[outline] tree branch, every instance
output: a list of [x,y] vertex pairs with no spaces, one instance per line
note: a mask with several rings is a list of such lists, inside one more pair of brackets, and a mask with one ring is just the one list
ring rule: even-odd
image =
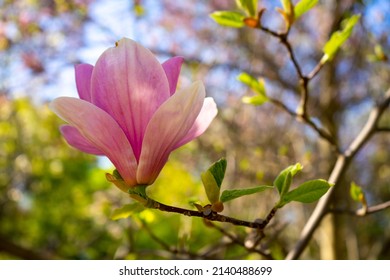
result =
[[386,133],[390,132],[390,127],[377,127],[376,130],[376,132],[380,133],[384,133],[388,132]]
[[219,214],[213,211],[198,211],[181,208],[173,206],[166,205],[162,203],[156,201],[150,198],[147,198],[147,202],[146,207],[154,209],[157,209],[161,211],[177,213],[188,216],[193,217],[198,217],[203,218],[210,221],[216,221],[226,223],[230,223],[238,226],[242,226],[255,229],[262,230],[267,226],[272,219],[278,209],[273,208],[264,220],[252,222],[237,219]]
[[381,116],[390,103],[390,87],[385,94],[384,100],[372,109],[367,121],[365,125],[355,139],[349,146],[345,152],[340,154],[331,173],[328,181],[335,184],[328,192],[328,193],[321,198],[301,233],[300,237],[294,248],[287,255],[286,259],[297,259],[301,254],[308,244],[314,232],[319,225],[323,217],[326,215],[328,206],[331,200],[331,197],[334,191],[338,186],[339,182],[350,163],[358,151],[364,146],[374,133]]
[[285,46],[299,78],[301,88],[300,97],[301,95],[300,102],[297,112],[290,111],[282,102],[271,98],[270,101],[287,112],[295,118],[305,123],[317,132],[321,138],[325,140],[335,148],[339,152],[337,143],[336,139],[332,135],[322,128],[318,126],[312,121],[310,116],[307,112],[307,109],[309,97],[309,92],[308,87],[309,83],[319,72],[325,63],[319,62],[309,74],[310,75],[305,76],[300,66],[296,57],[293,49],[288,39],[288,33],[281,33],[273,31],[265,27],[260,25],[259,29],[270,35],[279,39],[281,43]]
[[368,207],[367,209],[362,208],[354,211],[353,210],[335,209],[330,209],[329,211],[330,213],[343,214],[347,214],[360,217],[363,217],[367,215],[376,213],[384,210],[388,208],[390,208],[390,201],[388,201],[383,203]]

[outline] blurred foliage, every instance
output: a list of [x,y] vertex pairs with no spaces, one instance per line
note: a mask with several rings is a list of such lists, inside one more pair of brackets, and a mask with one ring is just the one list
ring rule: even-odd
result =
[[[0,126],[1,152],[0,175],[0,237],[3,243],[0,247],[6,246],[6,242],[13,243],[31,249],[32,256],[36,254],[42,257],[58,258],[111,258],[117,240],[113,235],[98,225],[100,213],[94,217],[91,213],[104,211],[104,196],[99,197],[97,191],[108,188],[101,170],[97,169],[96,159],[73,150],[69,149],[61,138],[58,129],[59,121],[46,106],[35,107],[28,99],[7,100],[3,97],[0,107],[1,113]],[[18,257],[11,254],[3,257]]]
[[[72,1],[0,1],[0,189],[0,259],[157,259],[178,258],[259,259],[261,255],[246,251],[220,231],[199,219],[147,210],[128,218],[114,221],[109,219],[114,211],[133,201],[105,180],[104,161],[81,153],[67,146],[57,130],[61,121],[49,111],[44,101],[58,94],[62,69],[84,60],[78,51],[102,41],[113,42],[123,36],[131,36],[164,59],[176,55],[184,56],[186,60],[180,81],[180,87],[198,78],[205,82],[207,93],[218,101],[219,115],[204,135],[175,152],[154,185],[147,188],[150,196],[163,203],[194,209],[193,202],[203,205],[208,203],[199,175],[213,162],[222,157],[228,161],[223,189],[236,189],[270,184],[283,168],[297,162],[303,163],[303,171],[293,179],[297,184],[315,178],[327,178],[335,159],[333,153],[317,137],[315,133],[268,103],[256,108],[241,102],[242,97],[254,95],[250,89],[235,79],[241,71],[264,80],[267,96],[282,100],[291,108],[295,108],[299,100],[297,80],[287,54],[277,41],[247,28],[229,29],[216,25],[208,16],[214,11],[235,9],[235,0],[191,1],[115,1],[120,10],[104,9],[104,13],[91,12],[92,5],[106,5],[114,1],[76,0]],[[295,22],[290,32],[292,44],[305,74],[321,57],[323,47],[334,31],[340,30],[340,23],[351,14],[362,13],[361,24],[357,24],[351,37],[334,58],[311,84],[309,106],[310,114],[337,138],[343,147],[347,145],[360,129],[374,100],[381,97],[389,82],[389,16],[386,0],[352,1],[322,1]],[[377,135],[358,155],[345,176],[341,193],[337,194],[334,206],[341,209],[357,209],[360,205],[349,197],[349,187],[352,181],[362,187],[368,206],[390,200],[390,161],[388,132]],[[340,215],[335,220],[340,258],[390,259],[389,210],[362,218]],[[265,249],[270,249],[274,258],[283,258],[299,235],[314,206],[292,203],[281,209],[266,232]],[[227,202],[223,214],[251,221],[264,217],[277,201],[277,193],[269,191]],[[274,9],[279,1],[259,1],[259,8],[266,8],[261,21],[271,28],[282,30],[284,22]],[[314,259],[321,258],[323,237],[319,231],[302,258]],[[241,240],[250,239],[251,230],[227,225],[218,225]],[[381,125],[385,127],[390,125],[390,116],[387,112]],[[121,21],[112,27],[109,20],[99,20],[98,16]]]

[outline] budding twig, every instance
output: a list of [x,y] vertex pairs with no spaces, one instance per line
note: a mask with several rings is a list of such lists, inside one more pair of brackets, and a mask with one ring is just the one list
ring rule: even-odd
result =
[[222,234],[230,239],[233,243],[238,245],[244,248],[249,252],[257,253],[260,255],[261,255],[267,259],[273,259],[273,257],[268,253],[256,248],[255,246],[251,247],[248,247],[243,240],[242,240],[228,232],[226,230],[219,226],[213,223],[210,223],[210,226],[216,229]]
[[146,207],[166,212],[170,212],[177,213],[188,216],[193,217],[198,217],[203,218],[210,221],[216,221],[226,223],[230,223],[238,226],[242,226],[255,229],[262,230],[267,226],[275,214],[277,209],[273,208],[264,220],[252,222],[242,220],[220,214],[216,212],[212,211],[199,211],[187,209],[182,208],[168,205],[161,203],[150,198],[147,198],[147,202]]
[[324,65],[324,63],[320,61],[308,75],[305,75],[302,70],[301,66],[300,66],[296,57],[292,46],[288,39],[288,33],[282,33],[273,31],[266,27],[261,25],[257,28],[270,35],[279,39],[281,43],[286,49],[297,73],[301,85],[300,96],[301,96],[299,106],[297,112],[294,112],[289,109],[280,101],[270,98],[271,102],[284,110],[295,118],[301,121],[309,126],[316,131],[321,138],[325,140],[331,145],[338,151],[338,147],[337,142],[334,136],[330,134],[330,133],[313,122],[310,116],[307,111],[308,102],[309,98],[309,82],[317,75]]

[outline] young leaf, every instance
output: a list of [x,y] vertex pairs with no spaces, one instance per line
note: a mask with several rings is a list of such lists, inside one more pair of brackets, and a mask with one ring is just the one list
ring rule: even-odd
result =
[[350,194],[352,199],[358,202],[361,202],[361,197],[363,196],[363,192],[360,186],[357,185],[353,182],[352,181],[350,188]]
[[282,200],[284,196],[289,190],[292,182],[292,178],[293,176],[291,171],[287,172],[285,179],[283,183],[283,185],[280,191],[280,199]]
[[257,8],[257,0],[236,0],[236,3],[239,8],[245,12],[250,16],[254,17],[256,16]]
[[144,210],[145,209],[142,204],[138,203],[134,203],[132,204],[124,205],[123,207],[114,210],[110,218],[113,220],[117,220],[127,218],[132,215],[140,212]]
[[222,192],[220,199],[221,202],[224,202],[238,198],[242,196],[248,195],[261,192],[266,190],[268,189],[272,189],[275,187],[271,186],[262,185],[257,187],[246,189],[240,189],[226,190]]
[[301,0],[295,5],[294,9],[295,19],[297,19],[302,15],[314,7],[318,2],[318,0]]
[[274,181],[273,183],[274,185],[278,190],[278,191],[280,195],[283,191],[281,190],[285,189],[286,186],[284,186],[286,179],[288,173],[290,172],[291,174],[291,178],[296,175],[299,171],[301,171],[303,167],[302,166],[300,163],[296,163],[298,164],[292,165],[288,167],[282,171],[280,173]]
[[213,12],[210,16],[214,21],[221,25],[230,27],[239,28],[243,27],[245,25],[244,22],[245,16],[242,14],[237,12],[229,11],[215,11],[217,12]]
[[265,85],[264,80],[262,79],[259,80],[247,73],[244,72],[237,76],[237,80],[248,86],[250,88],[257,94],[259,95],[266,96]]
[[214,177],[216,182],[217,182],[219,188],[221,187],[224,176],[226,171],[227,163],[226,159],[222,158],[221,159],[211,165],[209,168],[210,171]]
[[311,203],[316,201],[324,195],[329,189],[333,185],[324,180],[318,179],[316,180],[308,181],[299,186],[295,189],[285,194],[282,199],[278,206],[279,208],[292,201],[302,202],[303,203]]
[[265,88],[265,84],[263,79],[257,79],[250,75],[244,72],[237,77],[239,81],[246,85],[253,90],[256,94],[255,96],[251,97],[246,96],[242,98],[242,102],[249,104],[256,105],[254,106],[259,106],[263,104],[269,100],[266,94]]
[[284,9],[282,9],[278,7],[275,9],[283,16],[287,29],[288,30],[289,30],[295,20],[295,15],[294,6],[292,2],[292,0],[280,0],[282,4],[283,8]]
[[265,103],[269,100],[266,96],[257,95],[252,97],[246,96],[245,95],[242,99],[242,102],[246,104],[254,105],[255,106],[259,106]]
[[353,200],[354,200],[362,204],[362,208],[358,210],[358,213],[362,215],[365,215],[368,209],[368,207],[365,194],[360,186],[359,186],[353,182],[352,181],[350,188],[350,194]]
[[385,62],[389,60],[388,56],[385,52],[381,45],[377,44],[376,44],[374,48],[374,52],[373,53],[368,55],[367,57],[369,61],[374,62]]
[[323,49],[324,54],[321,60],[321,63],[325,63],[327,61],[332,59],[338,50],[350,36],[354,27],[360,19],[360,15],[354,15],[349,18],[345,19],[342,23],[343,29],[338,31],[334,32],[329,40],[325,45]]
[[209,200],[212,204],[218,201],[219,201],[220,188],[222,184],[224,177],[227,165],[226,159],[223,158],[218,161],[212,164],[207,171],[202,173],[201,176],[202,181],[205,188],[206,194]]
[[201,178],[207,197],[211,204],[216,203],[218,200],[219,202],[220,189],[214,177],[210,171],[209,169],[201,174]]

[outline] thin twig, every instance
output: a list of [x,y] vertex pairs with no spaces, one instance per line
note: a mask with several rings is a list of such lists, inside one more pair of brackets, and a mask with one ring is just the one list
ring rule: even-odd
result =
[[322,128],[318,126],[312,121],[310,116],[307,111],[308,102],[309,98],[309,88],[308,90],[309,83],[314,76],[317,75],[322,68],[324,64],[320,61],[313,70],[306,76],[304,75],[301,67],[298,62],[291,44],[288,40],[288,33],[281,33],[273,31],[265,27],[260,25],[259,29],[279,39],[281,43],[285,46],[296,71],[299,78],[301,89],[300,95],[301,97],[299,105],[297,112],[294,112],[289,109],[281,102],[275,99],[270,98],[271,102],[284,110],[295,118],[305,123],[313,129],[325,140],[330,144],[338,151],[338,147],[336,139],[332,135]]
[[216,229],[222,234],[230,239],[233,243],[238,245],[244,248],[249,252],[252,252],[257,253],[262,256],[269,260],[273,259],[271,255],[259,249],[256,249],[256,247],[250,247],[246,246],[244,241],[238,238],[227,231],[223,228],[213,223],[209,223],[209,225]]
[[176,249],[173,249],[153,232],[148,226],[146,222],[141,219],[140,220],[143,227],[148,233],[151,238],[163,248],[167,251],[168,251],[174,254],[178,253]]
[[325,64],[321,60],[313,69],[306,77],[307,77],[307,79],[311,80],[318,74]]
[[254,222],[245,221],[226,216],[217,213],[213,211],[207,212],[203,212],[192,210],[166,205],[162,203],[150,199],[147,207],[160,210],[160,211],[177,213],[192,217],[200,217],[212,221],[224,222],[233,224],[238,226],[242,226],[251,228],[255,228],[262,229],[262,224]]
[[390,132],[390,127],[377,127],[375,131],[376,132],[380,133],[384,133],[388,132],[386,133]]
[[259,29],[273,36],[274,37],[279,38],[283,36],[283,33],[276,32],[268,28],[261,25],[260,27],[259,25]]
[[390,201],[388,201],[383,203],[368,207],[367,209],[360,209],[353,211],[354,210],[342,209],[329,209],[328,213],[329,212],[331,213],[342,214],[346,214],[361,217],[363,217],[367,215],[376,213],[384,210],[388,208],[390,208]]
[[289,41],[288,40],[287,35],[282,34],[284,35],[279,36],[279,38],[281,42],[286,48],[290,57],[291,60],[295,68],[300,79],[301,80],[305,80],[307,79],[304,75],[296,57],[292,47]]
[[181,255],[187,258],[196,259],[200,259],[201,257],[194,253],[187,251],[183,251],[176,249],[178,248],[173,248],[163,240],[156,235],[150,228],[145,221],[141,220],[140,220],[144,229],[146,230],[152,239],[153,240],[159,244],[160,246],[164,248],[164,250],[170,253],[175,256],[177,256]]
[[325,140],[330,144],[338,151],[338,146],[333,136],[330,134],[325,130],[314,123],[307,114],[303,115],[298,114],[290,109],[282,102],[281,101],[271,97],[269,97],[269,101],[286,112],[294,118],[298,120],[299,121],[304,123],[310,127],[316,132],[317,132],[320,137]]

